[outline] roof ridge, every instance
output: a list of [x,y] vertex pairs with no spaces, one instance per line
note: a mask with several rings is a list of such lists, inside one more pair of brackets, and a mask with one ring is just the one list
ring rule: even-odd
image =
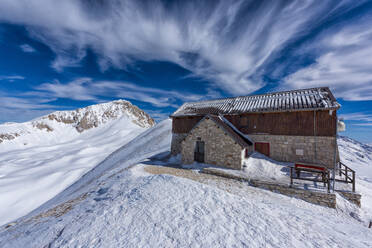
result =
[[327,86],[322,86],[324,87],[319,87],[307,88],[291,90],[281,91],[269,92],[260,94],[244,95],[229,97],[224,97],[211,99],[205,100],[196,101],[184,102],[181,106],[185,104],[199,103],[206,102],[224,100],[229,100],[227,99],[236,100],[237,98],[248,97],[252,97],[265,96],[270,95],[287,93],[294,92],[306,91],[310,90],[329,89],[329,87]]
[[337,101],[328,87],[317,87],[315,88],[311,88],[286,91],[272,92],[264,94],[256,95],[241,96],[226,98],[214,99],[192,102],[186,102],[173,113],[170,117],[189,115],[222,114],[232,114],[262,112],[276,112],[299,111],[338,109],[340,105]]

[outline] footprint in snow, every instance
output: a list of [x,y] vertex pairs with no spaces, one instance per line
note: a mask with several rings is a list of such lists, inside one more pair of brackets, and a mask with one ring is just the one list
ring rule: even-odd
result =
[[101,198],[94,198],[93,200],[97,201],[97,202],[106,200],[110,200],[112,198],[107,197],[103,197]]
[[101,195],[107,193],[107,192],[109,188],[102,188],[98,190],[97,193],[99,195]]

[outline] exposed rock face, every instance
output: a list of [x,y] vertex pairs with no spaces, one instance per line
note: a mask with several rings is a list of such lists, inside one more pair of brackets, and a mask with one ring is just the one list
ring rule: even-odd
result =
[[33,127],[34,126],[36,128],[37,128],[41,130],[45,129],[46,131],[51,132],[53,131],[53,128],[52,128],[48,125],[44,123],[34,123]]
[[19,136],[21,136],[17,133],[11,133],[7,134],[0,134],[0,143],[1,143],[6,140],[10,140],[14,139]]
[[144,128],[153,126],[155,122],[150,116],[136,106],[132,105],[129,101],[122,100],[112,102],[94,105],[72,111],[60,111],[52,113],[41,119],[46,119],[53,120],[67,124],[71,124],[75,127],[77,131],[82,132],[89,129],[96,127],[107,122],[111,120],[120,118],[125,115],[133,119],[132,122],[139,126]]

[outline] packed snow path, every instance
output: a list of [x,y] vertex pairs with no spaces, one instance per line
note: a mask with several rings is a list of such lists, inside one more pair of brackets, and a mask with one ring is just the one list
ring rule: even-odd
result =
[[143,133],[113,154],[66,190],[39,208],[7,228],[0,226],[0,247],[7,247],[147,247],[321,247],[372,247],[372,233],[365,224],[349,214],[358,210],[341,199],[342,208],[332,209],[318,206],[296,199],[254,188],[237,187],[230,193],[223,189],[186,179],[168,175],[152,175],[145,172],[142,165],[134,165],[146,158],[167,151],[169,147],[171,123],[167,120]]

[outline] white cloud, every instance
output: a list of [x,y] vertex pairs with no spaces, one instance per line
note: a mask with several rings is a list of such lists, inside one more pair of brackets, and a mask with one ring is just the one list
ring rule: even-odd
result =
[[372,22],[372,18],[367,19],[363,18],[357,22],[351,23],[335,30],[326,30],[310,45],[306,49],[311,51],[316,51],[320,54],[315,63],[290,75],[284,81],[286,83],[280,87],[293,88],[302,88],[318,86],[330,86],[336,97],[348,100],[372,100],[372,32],[371,28]]
[[36,52],[36,49],[31,46],[27,44],[22,44],[24,45],[20,45],[20,48],[23,52],[30,53]]
[[24,80],[25,78],[25,77],[18,75],[9,75],[7,76],[0,76],[0,81],[4,80],[7,81],[12,82],[16,80]]
[[168,118],[170,114],[171,113],[165,113],[161,111],[152,110],[144,109],[144,111],[148,114],[154,119],[155,119],[156,122],[159,122]]
[[[203,99],[215,98],[220,97],[220,94],[212,89],[207,89],[207,94],[195,94],[184,92],[139,86],[132,83],[120,81],[110,81],[106,80],[96,81],[90,78],[80,78],[63,84],[57,80],[49,83],[44,83],[35,87],[33,91],[18,93],[0,92],[0,114],[1,112],[0,122],[9,121],[25,121],[53,111],[66,109],[66,107],[55,105],[50,103],[60,98],[64,98],[79,101],[90,101],[98,103],[105,102],[103,99],[110,99],[114,98],[119,99],[134,100],[149,104],[157,109],[166,107],[177,108],[180,103],[187,101],[195,101]],[[168,117],[169,113],[166,113],[161,110],[153,110],[146,110],[152,117],[159,121]]]
[[361,112],[358,112],[354,113],[342,114],[338,117],[341,118],[345,119],[343,120],[359,121],[363,121],[372,122],[372,114],[365,113]]
[[359,123],[357,124],[352,124],[355,126],[368,126],[366,127],[372,126],[372,123]]
[[67,108],[63,106],[58,106],[48,103],[56,99],[37,96],[32,97],[26,97],[22,95],[17,93],[13,93],[5,92],[0,91],[0,123],[10,121],[22,122],[47,114],[56,110]]
[[40,0],[2,0],[0,4],[0,21],[27,25],[31,36],[48,45],[57,55],[52,67],[61,72],[65,66],[79,66],[80,61],[85,57],[87,48],[94,50],[99,56],[99,63],[103,69],[113,66],[124,69],[135,60],[153,61],[158,60],[173,62],[189,70],[195,75],[211,81],[219,88],[233,94],[246,94],[261,88],[264,84],[260,79],[263,68],[275,55],[280,49],[297,36],[306,32],[319,22],[341,10],[346,10],[360,3],[360,1],[341,1],[336,4],[325,1],[296,1],[283,3],[279,1],[260,2],[250,1],[186,1],[164,4],[159,1],[122,1],[116,0],[110,1],[66,0],[62,1]]
[[43,100],[44,99],[31,98],[27,99],[27,98],[16,97],[12,97],[2,96],[0,99],[0,105],[2,108],[11,109],[40,109],[51,108],[55,108],[58,106],[46,104]]
[[338,116],[346,121],[353,121],[351,122],[352,124],[350,125],[357,126],[361,126],[368,127],[372,126],[372,113],[364,112],[357,112],[353,113],[341,114],[342,115]]
[[87,101],[99,103],[109,101],[109,99],[122,99],[139,101],[153,106],[153,110],[146,110],[157,120],[161,120],[167,118],[168,114],[159,109],[164,107],[177,108],[179,104],[188,101],[195,101],[203,99],[215,98],[220,97],[220,93],[211,88],[207,89],[206,94],[195,94],[182,91],[166,90],[155,88],[139,86],[129,82],[102,80],[96,81],[90,78],[80,78],[66,83],[62,83],[57,80],[35,86],[33,91],[11,93],[9,92],[0,92],[0,122],[9,121],[25,121],[56,110],[63,110],[67,107],[50,104],[60,98],[70,99],[78,101]]
[[62,98],[85,101],[89,100],[98,102],[103,98],[121,98],[149,103],[156,107],[178,107],[177,101],[185,102],[183,101],[195,101],[207,98],[217,97],[218,93],[210,89],[205,95],[195,94],[170,90],[164,90],[156,88],[138,86],[138,85],[132,83],[119,81],[110,81],[106,80],[96,81],[90,78],[80,78],[63,84],[58,81],[50,83],[45,83],[35,87],[36,91],[27,93],[27,95]]

